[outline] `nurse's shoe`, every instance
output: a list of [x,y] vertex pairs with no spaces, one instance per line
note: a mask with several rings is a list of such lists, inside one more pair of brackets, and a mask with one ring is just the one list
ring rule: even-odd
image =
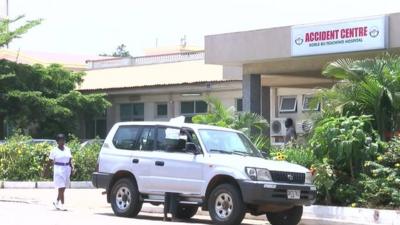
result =
[[65,205],[61,203],[60,205],[59,203],[59,210],[63,211],[67,211],[67,209],[63,206]]
[[60,205],[58,201],[54,201],[53,204],[54,207],[58,210],[60,210],[59,205]]

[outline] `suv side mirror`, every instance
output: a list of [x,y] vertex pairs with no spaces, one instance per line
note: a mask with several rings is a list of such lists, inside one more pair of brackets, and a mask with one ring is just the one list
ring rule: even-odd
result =
[[197,146],[193,143],[191,142],[187,142],[185,148],[186,152],[188,152],[192,153],[196,155],[201,153]]

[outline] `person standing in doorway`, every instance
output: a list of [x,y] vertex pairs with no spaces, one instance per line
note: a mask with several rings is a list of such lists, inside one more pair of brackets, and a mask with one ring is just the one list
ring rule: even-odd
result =
[[284,139],[285,143],[286,144],[297,139],[297,133],[296,133],[293,121],[291,118],[287,118],[285,121],[286,132],[285,141]]
[[51,151],[49,157],[54,166],[53,177],[55,188],[59,189],[58,190],[57,200],[53,204],[56,209],[65,211],[64,202],[64,196],[65,190],[68,185],[70,181],[70,177],[73,170],[72,157],[70,149],[65,145],[65,136],[62,134],[57,134],[56,139],[58,146],[54,147]]

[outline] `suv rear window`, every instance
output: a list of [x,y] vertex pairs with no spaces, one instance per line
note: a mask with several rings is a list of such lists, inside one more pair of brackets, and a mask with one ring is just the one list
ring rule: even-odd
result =
[[133,150],[137,150],[138,136],[138,134],[140,130],[140,128],[135,126],[122,126],[120,127],[119,127],[113,139],[113,143],[116,148],[121,149]]

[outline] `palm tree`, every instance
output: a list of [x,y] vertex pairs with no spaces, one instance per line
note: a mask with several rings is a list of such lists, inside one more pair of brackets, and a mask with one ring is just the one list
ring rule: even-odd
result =
[[206,124],[229,128],[239,130],[246,134],[253,142],[258,148],[263,150],[267,148],[269,141],[265,135],[264,136],[264,132],[269,126],[268,121],[260,115],[254,113],[248,112],[236,112],[233,107],[226,108],[219,99],[213,97],[207,96],[205,99],[209,107],[209,110],[207,114],[202,114],[194,116],[191,120],[195,123]]
[[399,126],[400,98],[400,56],[395,55],[391,55],[387,53],[382,56],[371,59],[362,59],[358,60],[346,59],[340,59],[327,65],[323,71],[323,75],[341,80],[333,88],[333,89],[322,94],[330,105],[336,109],[340,110],[342,114],[347,115],[363,115],[361,114],[373,115],[375,128],[377,129],[382,139],[387,138],[388,131],[392,134],[394,130],[398,130]]

